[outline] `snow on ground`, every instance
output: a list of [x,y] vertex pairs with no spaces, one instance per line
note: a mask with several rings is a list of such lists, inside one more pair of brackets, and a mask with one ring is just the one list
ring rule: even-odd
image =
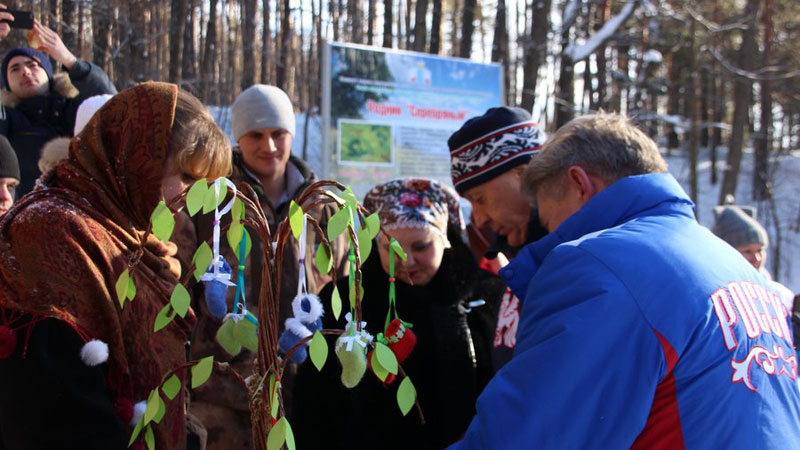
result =
[[[768,204],[753,204],[752,197],[753,154],[751,150],[745,150],[737,190],[737,203],[758,206],[759,210],[758,220],[767,227],[770,237],[770,245],[767,267],[773,277],[795,292],[800,292],[800,208],[800,151],[778,157],[773,163],[775,168],[774,184],[777,221],[771,216]],[[721,169],[724,165],[725,157],[725,149],[718,151],[718,182],[713,186],[710,181],[711,164],[709,150],[702,151],[699,160],[698,174],[699,198],[697,207],[699,223],[710,228],[713,224],[713,208],[717,203],[722,176]],[[322,165],[321,118],[313,115],[307,131],[308,141],[306,161],[315,173],[320,174]],[[688,177],[689,173],[688,159],[685,153],[675,150],[670,156],[662,149],[670,171],[689,193]],[[304,135],[306,135],[304,125],[306,114],[298,114],[292,151],[297,157],[302,157]],[[232,140],[229,108],[211,107],[212,114],[219,125]],[[780,231],[780,257],[776,259],[776,248],[778,241],[777,226]],[[776,263],[779,270],[775,273]]]

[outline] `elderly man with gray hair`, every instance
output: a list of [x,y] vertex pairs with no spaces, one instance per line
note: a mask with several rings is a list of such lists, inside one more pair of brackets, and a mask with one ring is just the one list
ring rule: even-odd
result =
[[788,313],[762,275],[737,254],[735,250],[696,222],[693,203],[668,171],[655,143],[621,115],[600,113],[575,119],[557,131],[527,166],[522,183],[550,234],[525,247],[501,273],[523,303],[515,354],[487,386],[477,402],[477,413],[463,440],[451,448],[517,449],[535,445],[541,448],[721,448],[800,449],[800,392],[797,387],[797,362],[787,321]]

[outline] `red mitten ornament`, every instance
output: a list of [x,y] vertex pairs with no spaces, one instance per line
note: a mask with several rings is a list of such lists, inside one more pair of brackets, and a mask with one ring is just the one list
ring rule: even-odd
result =
[[9,357],[14,351],[16,347],[17,343],[17,337],[15,332],[9,327],[5,325],[0,325],[0,359],[5,359]]
[[[386,378],[382,381],[384,385],[388,386],[392,384],[395,380],[396,376],[390,372],[388,372]],[[373,371],[373,373],[375,373],[372,367],[371,361],[374,353],[374,349],[368,353],[367,358],[367,362],[369,370]]]
[[398,363],[402,363],[412,352],[416,343],[416,337],[410,327],[399,318],[396,318],[390,322],[385,331],[385,337],[388,342],[388,346],[394,353]]

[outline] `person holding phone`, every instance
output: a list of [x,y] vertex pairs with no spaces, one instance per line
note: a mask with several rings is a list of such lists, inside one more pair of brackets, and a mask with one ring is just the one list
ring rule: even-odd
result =
[[[32,190],[36,181],[41,174],[38,167],[39,154],[42,147],[53,138],[63,136],[72,137],[78,107],[83,100],[94,95],[118,93],[116,89],[102,69],[92,63],[78,59],[65,45],[57,33],[34,19],[32,29],[29,33],[29,41],[35,44],[37,48],[20,47],[10,50],[4,57],[0,66],[0,109],[0,135],[6,136],[17,153],[19,161],[22,181],[18,189],[18,196],[23,195]],[[0,3],[0,21],[14,21],[14,16]],[[0,22],[0,38],[7,36],[13,27],[7,22]],[[50,58],[61,64],[66,73],[54,74]]]

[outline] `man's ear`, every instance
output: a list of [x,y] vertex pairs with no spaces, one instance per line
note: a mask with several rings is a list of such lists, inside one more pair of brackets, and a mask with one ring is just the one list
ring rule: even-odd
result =
[[569,182],[573,188],[576,188],[580,196],[582,202],[584,203],[590,199],[605,188],[605,184],[598,177],[590,175],[586,170],[579,166],[570,166],[567,171],[567,175]]

